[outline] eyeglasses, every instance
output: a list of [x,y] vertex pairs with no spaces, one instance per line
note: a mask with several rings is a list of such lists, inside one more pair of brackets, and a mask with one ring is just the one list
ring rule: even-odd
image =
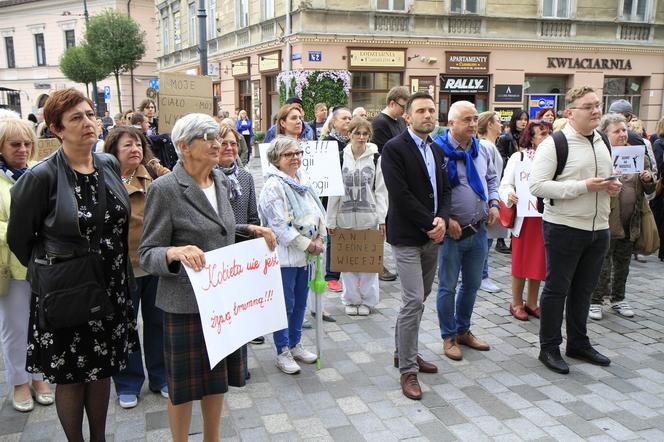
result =
[[294,151],[282,153],[281,156],[287,159],[301,158],[303,155],[304,151],[302,150],[297,150],[299,151]]
[[405,110],[406,106],[405,104],[400,103],[397,101],[394,102],[399,106],[404,110]]
[[238,147],[238,143],[233,141],[230,142],[226,141],[221,141],[220,143],[223,149],[224,148],[230,147],[232,148],[236,148]]
[[32,148],[34,142],[30,141],[8,141],[9,145],[14,149],[18,149],[24,146],[27,148]]
[[370,133],[368,132],[352,132],[351,136],[352,135],[359,137],[367,137],[367,139],[370,135]]
[[579,107],[570,107],[570,109],[574,109],[583,110],[589,112],[590,112],[596,109],[600,109],[601,111],[601,103],[598,102],[594,104],[590,104]]
[[204,133],[202,137],[197,138],[201,138],[206,141],[210,144],[216,141],[216,142],[221,143],[222,141],[218,134],[219,133],[212,132],[208,133]]

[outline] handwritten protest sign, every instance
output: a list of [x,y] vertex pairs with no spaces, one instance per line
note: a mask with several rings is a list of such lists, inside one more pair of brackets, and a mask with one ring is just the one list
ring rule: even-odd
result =
[[[336,141],[301,141],[300,145],[304,152],[302,160],[302,166],[310,177],[312,185],[320,196],[339,196],[344,194],[339,157],[338,145]],[[264,143],[259,145],[261,163],[263,174],[267,169],[268,165],[267,154],[270,143]]]
[[537,198],[530,193],[529,186],[529,176],[532,164],[531,160],[525,159],[522,161],[517,162],[515,169],[515,188],[518,199],[517,210],[517,216],[522,217],[541,217],[542,215],[537,209]]
[[382,234],[377,230],[364,230],[342,229],[336,228],[332,234],[330,265],[332,272],[348,272],[377,273],[383,270],[383,249],[384,239]]
[[259,238],[205,253],[206,267],[198,273],[185,266],[188,275],[194,290],[200,314],[205,341],[211,369],[228,355],[257,336],[288,327],[279,261],[276,251],[270,251],[264,240]]
[[616,146],[611,149],[613,164],[613,168],[617,170],[622,174],[633,174],[642,172],[644,168],[644,164],[645,146]]
[[43,160],[57,150],[61,146],[61,142],[56,138],[48,138],[46,139],[38,139],[37,144],[37,160]]
[[199,77],[177,74],[160,73],[159,82],[160,87],[159,96],[159,129],[161,133],[169,133],[177,120],[183,116],[192,113],[203,113],[213,116],[213,94],[212,81],[211,77]]

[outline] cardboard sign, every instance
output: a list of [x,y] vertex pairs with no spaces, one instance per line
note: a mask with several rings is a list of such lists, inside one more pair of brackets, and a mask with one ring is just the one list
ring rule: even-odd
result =
[[40,161],[51,155],[54,152],[62,145],[61,141],[56,138],[47,138],[45,139],[38,139],[37,144],[37,157],[36,159]]
[[382,234],[377,230],[364,230],[342,229],[336,228],[331,236],[331,248],[330,267],[333,272],[344,272],[377,273],[381,272],[383,267],[383,251],[384,239]]
[[525,156],[523,161],[517,162],[515,169],[515,188],[518,199],[517,210],[517,216],[522,217],[542,217],[542,215],[537,209],[537,198],[530,193],[529,186],[529,176],[532,164],[532,162]]
[[228,355],[257,336],[263,335],[288,327],[279,260],[276,251],[269,250],[263,238],[250,240],[205,253],[206,267],[198,273],[185,266],[195,294],[198,306],[211,370]]
[[[322,141],[304,141],[298,142],[304,152],[302,159],[302,167],[310,178],[312,186],[320,196],[340,196],[344,194],[344,189],[342,179],[338,146],[337,141]],[[266,172],[268,165],[267,154],[270,144],[268,143],[259,144],[260,157],[263,174]]]
[[159,128],[161,133],[169,133],[177,120],[183,116],[192,113],[203,113],[213,116],[213,94],[212,79],[209,77],[198,77],[176,74],[161,73],[159,79],[160,90],[159,97]]
[[617,170],[622,174],[630,174],[641,173],[644,168],[644,164],[645,146],[616,146],[611,148],[613,168]]

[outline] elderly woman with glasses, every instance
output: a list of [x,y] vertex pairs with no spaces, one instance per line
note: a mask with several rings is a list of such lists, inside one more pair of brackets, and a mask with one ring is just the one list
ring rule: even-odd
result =
[[205,252],[234,244],[236,233],[264,237],[272,249],[277,245],[271,230],[259,226],[237,225],[229,198],[229,182],[218,168],[221,146],[219,138],[220,127],[211,116],[200,114],[190,114],[178,120],[170,133],[177,148],[179,159],[172,173],[155,180],[148,190],[145,206],[144,232],[139,249],[140,266],[148,272],[159,277],[156,305],[164,311],[164,358],[169,395],[168,413],[173,441],[187,441],[194,400],[201,400],[204,440],[219,440],[219,433],[224,394],[228,389],[228,385],[241,386],[245,384],[246,368],[241,357],[230,355],[211,369],[205,345],[201,321],[193,289],[183,265],[200,272],[205,266]]
[[301,370],[296,360],[306,363],[315,363],[317,355],[305,349],[301,344],[302,328],[306,308],[308,289],[307,285],[312,257],[319,255],[324,251],[324,240],[326,235],[325,212],[305,172],[301,169],[303,152],[297,140],[289,137],[279,136],[272,141],[267,153],[269,163],[265,176],[265,183],[259,201],[259,213],[264,225],[271,227],[276,233],[288,323],[288,328],[275,332],[273,336],[278,355],[276,362],[277,367],[286,374],[295,374]]
[[[379,229],[385,236],[385,219],[387,212],[387,192],[378,160],[378,147],[369,141],[372,134],[372,124],[362,117],[355,117],[349,124],[350,143],[343,149],[342,175],[345,191],[343,196],[330,197],[328,202],[327,221],[329,231],[332,232],[334,228],[357,229]],[[379,282],[377,273],[342,272],[341,277],[343,284],[342,301],[345,305],[345,313],[350,316],[367,316],[379,300]]]

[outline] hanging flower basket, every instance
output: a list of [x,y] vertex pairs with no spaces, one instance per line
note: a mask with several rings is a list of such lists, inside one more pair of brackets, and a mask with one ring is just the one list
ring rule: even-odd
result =
[[351,75],[349,71],[345,70],[314,71],[310,70],[292,70],[281,72],[277,78],[277,86],[280,97],[280,102],[282,106],[290,96],[297,96],[302,99],[306,120],[313,120],[315,103],[325,102],[329,107],[347,104],[350,91]]

